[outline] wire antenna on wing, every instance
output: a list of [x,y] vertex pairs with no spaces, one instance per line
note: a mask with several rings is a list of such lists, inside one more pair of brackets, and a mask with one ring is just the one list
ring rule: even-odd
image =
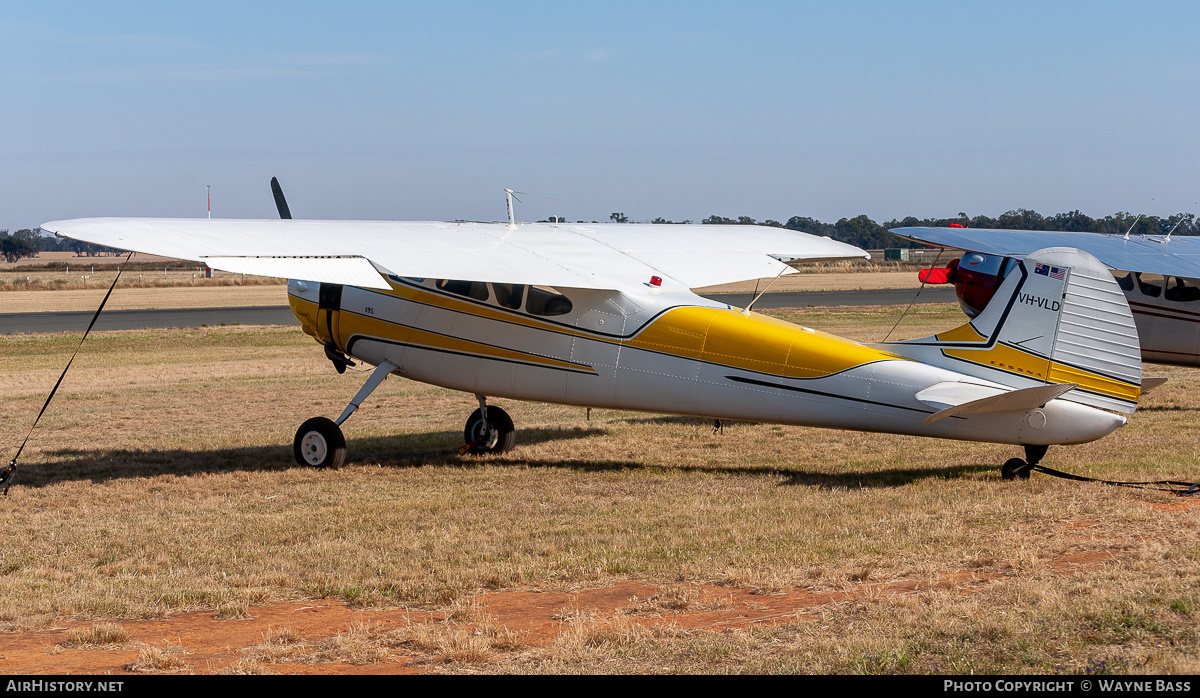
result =
[[[508,221],[508,228],[516,228],[513,202],[514,198],[514,190],[505,188],[506,198]],[[517,201],[521,201],[518,198]]]
[[1131,232],[1145,212],[1153,202],[1155,198],[1151,198],[1150,202],[1146,206],[1133,223],[1127,231],[1123,238],[1123,240],[1127,241]]
[[[565,203],[574,204],[575,202],[524,192],[520,192],[505,188],[508,213],[509,227],[511,228],[516,226],[514,213],[513,200],[523,203],[520,199],[516,199],[514,194],[518,194]],[[559,217],[555,216],[556,220]]]
[[1169,242],[1172,234],[1179,225],[1190,218],[1192,209],[1200,202],[1194,202],[1192,206],[1185,213],[1180,219],[1168,232],[1163,241],[1164,242]]

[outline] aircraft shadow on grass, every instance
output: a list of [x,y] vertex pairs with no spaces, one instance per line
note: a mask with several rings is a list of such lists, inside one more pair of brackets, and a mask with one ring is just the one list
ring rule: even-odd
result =
[[[291,449],[284,444],[208,450],[85,450],[65,449],[46,452],[47,460],[22,465],[18,485],[37,488],[61,482],[88,481],[97,484],[115,480],[165,475],[186,476],[230,471],[253,472],[279,471],[297,468]],[[352,464],[371,463],[390,468],[433,466],[470,467],[511,465],[532,468],[565,468],[588,472],[659,469],[663,466],[632,459],[522,459],[520,449],[501,456],[462,456],[457,451],[462,435],[454,430],[351,439],[346,446],[354,456]],[[817,487],[830,490],[898,487],[928,479],[957,479],[994,470],[990,464],[963,464],[946,466],[834,473],[803,469],[756,466],[672,466],[666,469],[700,473],[747,475],[783,479],[779,486]],[[521,444],[528,445],[601,437],[608,433],[604,428],[552,428],[522,430]],[[656,419],[688,424],[699,420],[669,417]]]
[[[28,487],[42,487],[59,482],[87,480],[97,484],[107,481],[167,474],[181,476],[234,471],[252,472],[285,470],[304,467],[296,465],[291,446],[281,444],[235,448],[200,450],[99,450],[65,449],[46,451],[44,461],[22,463],[16,484]],[[374,463],[389,467],[443,466],[448,465],[471,467],[476,464],[519,462],[509,458],[461,456],[456,448],[462,443],[462,431],[442,431],[349,439],[346,448],[355,456],[351,464]],[[601,429],[523,429],[521,436],[523,444],[564,441],[601,436],[607,433]],[[639,467],[638,463],[630,462],[622,467]]]

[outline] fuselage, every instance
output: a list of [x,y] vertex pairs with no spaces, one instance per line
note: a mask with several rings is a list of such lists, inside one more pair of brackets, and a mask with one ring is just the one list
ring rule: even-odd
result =
[[648,285],[640,292],[548,288],[387,276],[391,289],[386,291],[291,281],[288,286],[291,306],[308,334],[372,365],[390,362],[402,377],[479,395],[585,406],[1006,443],[1047,444],[1084,442],[1103,436],[1125,423],[1123,416],[1055,399],[1038,411],[980,414],[922,422],[939,409],[917,399],[916,394],[939,383],[960,381],[979,385],[1002,386],[774,318],[746,312],[684,292],[669,293]]
[[1132,273],[1118,276],[1117,280],[1125,294],[1139,333],[1143,360],[1148,362],[1194,366],[1200,366],[1200,280],[1180,277],[1165,277],[1158,275]]

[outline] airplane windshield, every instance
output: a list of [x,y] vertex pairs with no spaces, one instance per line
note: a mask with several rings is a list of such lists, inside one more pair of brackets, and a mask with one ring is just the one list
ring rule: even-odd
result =
[[1001,256],[980,254],[981,253],[966,253],[961,259],[959,265],[959,269],[967,271],[997,276],[1001,269],[1001,264],[1005,258]]

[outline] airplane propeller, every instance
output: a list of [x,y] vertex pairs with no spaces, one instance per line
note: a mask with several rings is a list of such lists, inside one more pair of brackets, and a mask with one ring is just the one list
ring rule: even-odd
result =
[[271,182],[271,187],[275,202],[281,219],[291,219],[292,217],[290,210],[283,193],[280,185],[276,177],[272,177]]

